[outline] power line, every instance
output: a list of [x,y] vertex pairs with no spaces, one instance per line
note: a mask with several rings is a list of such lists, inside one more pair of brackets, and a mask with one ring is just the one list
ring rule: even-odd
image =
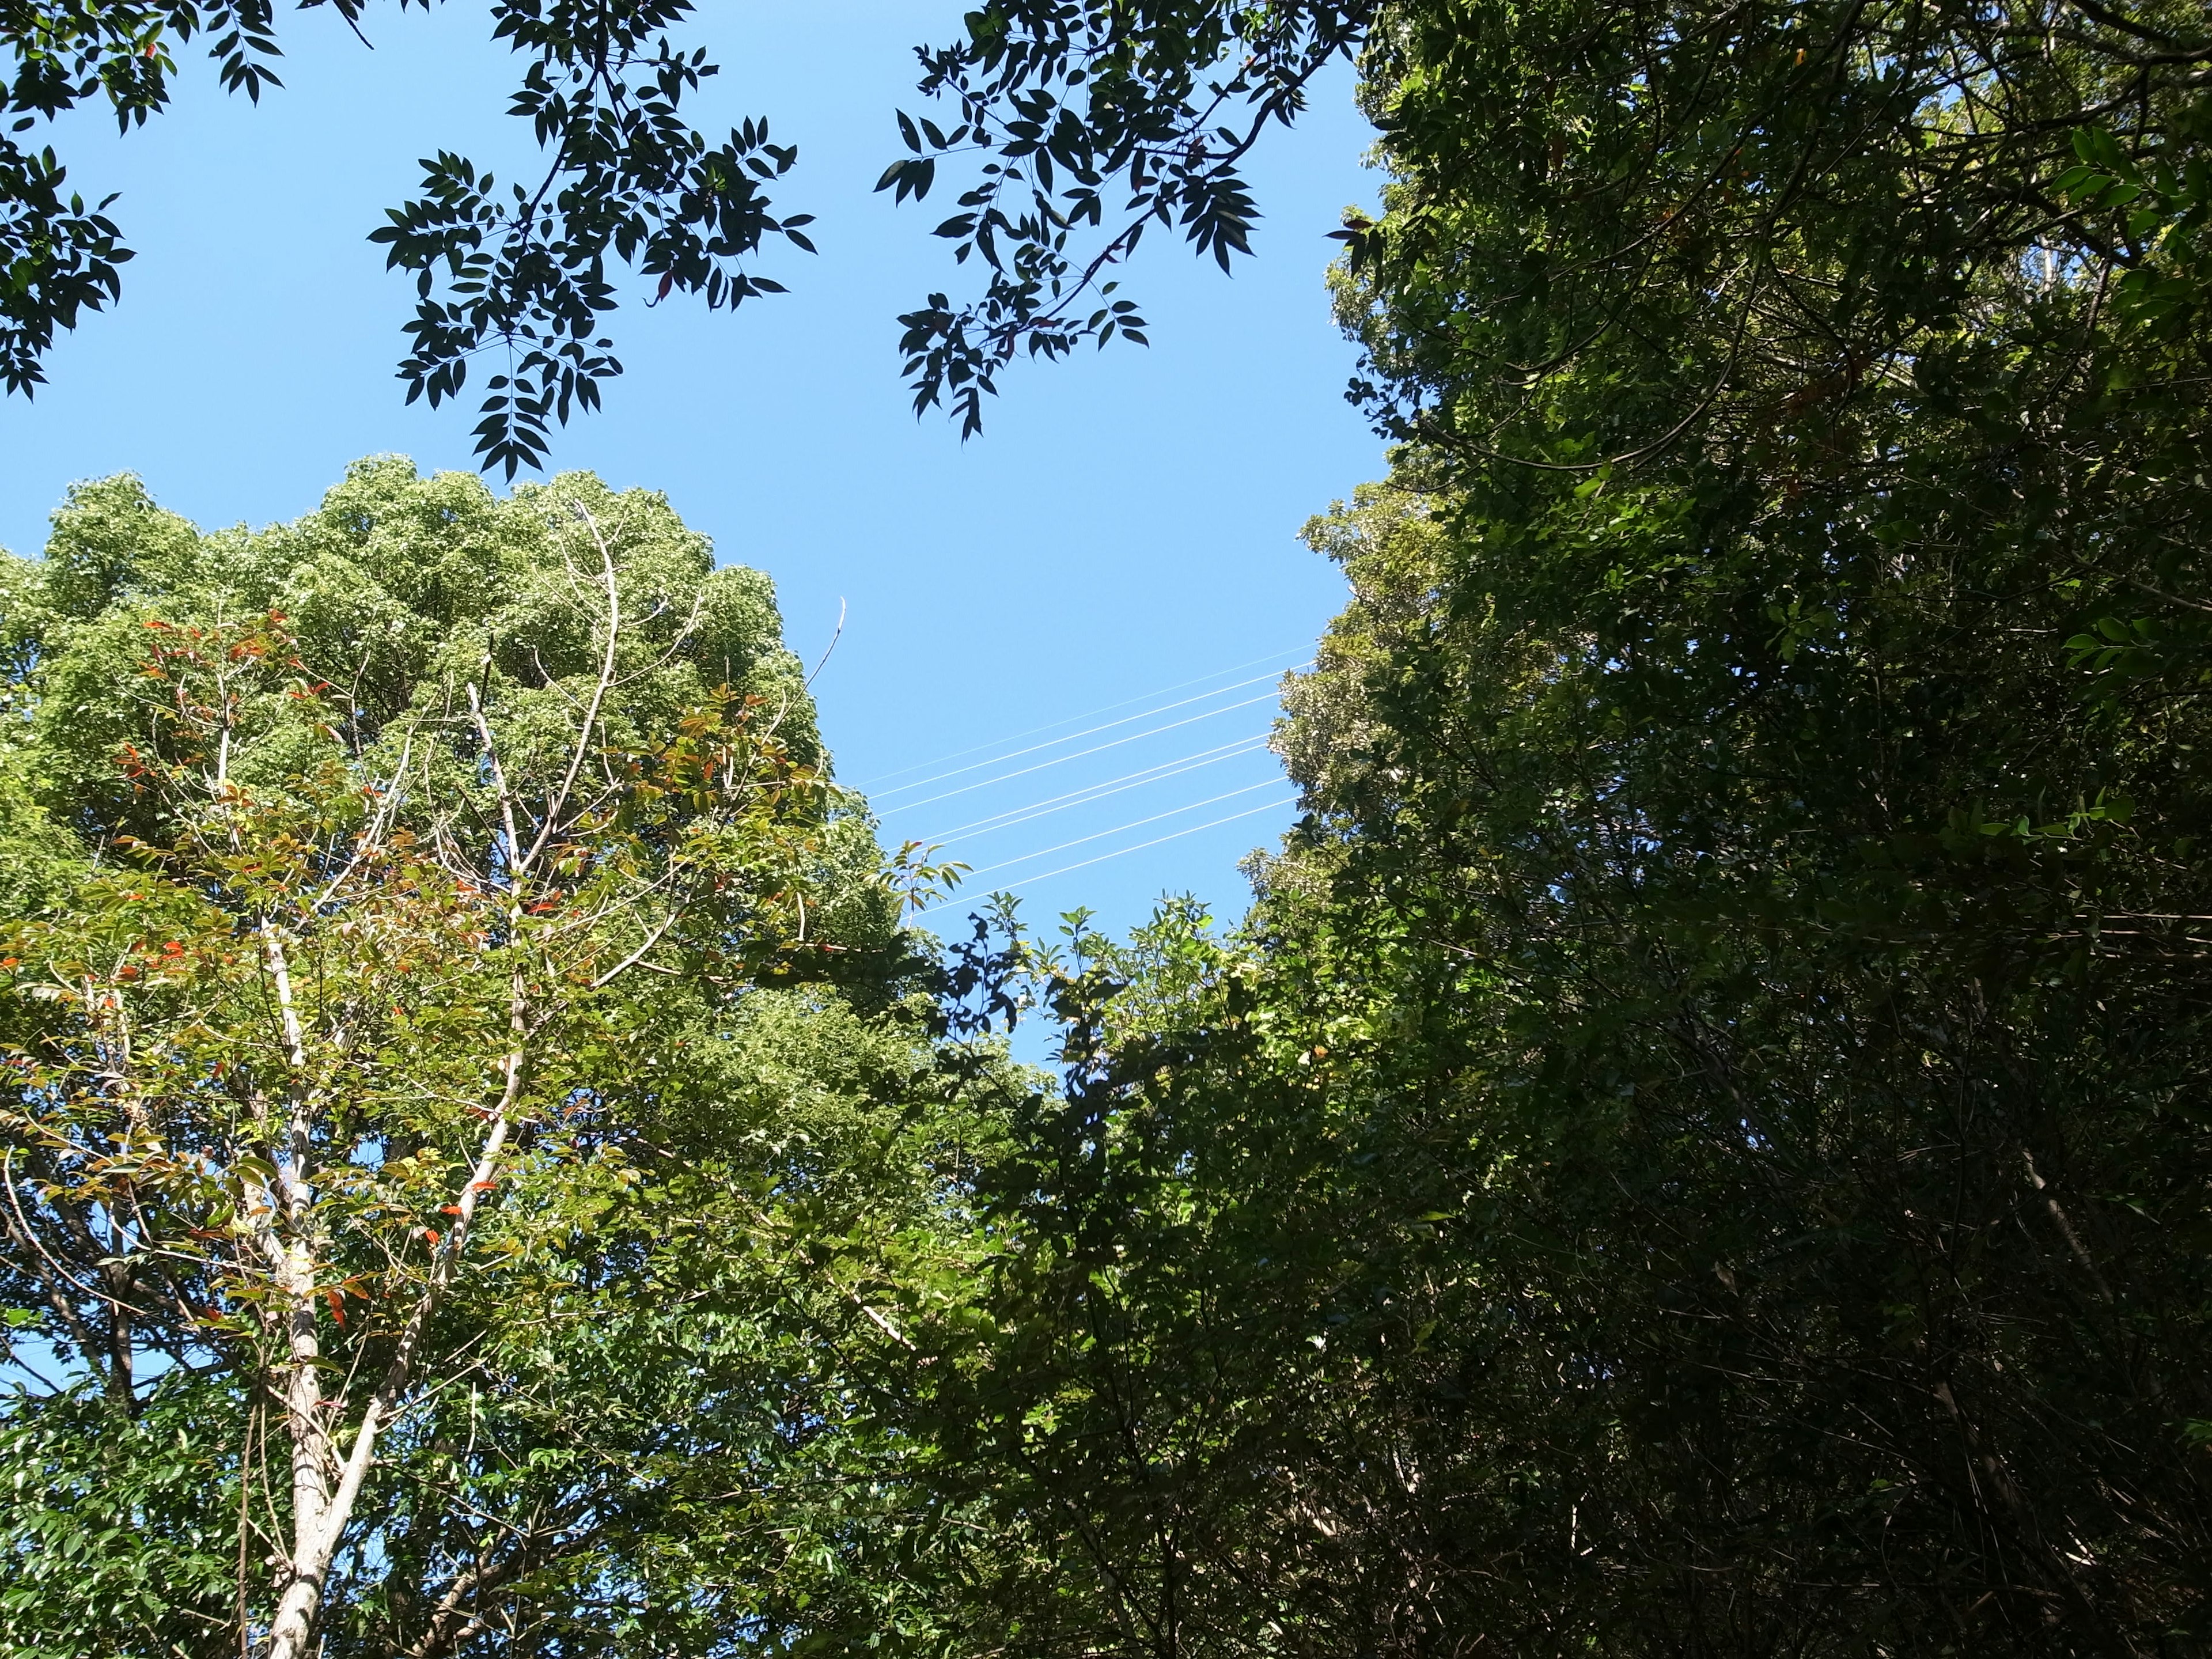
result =
[[1003,869],[1159,821],[1260,789],[1278,786],[1279,780],[1272,778],[1098,832],[1094,833],[968,872],[970,877]]
[[[1000,891],[1033,885],[1050,878],[1207,830],[1295,803],[1296,794],[1200,824],[1188,827],[1152,840],[1021,879]],[[915,914],[921,915],[951,908],[960,901],[949,899]]]
[[[890,779],[902,776],[908,773],[998,746],[1001,744],[1018,741],[1024,738],[1136,702],[1142,702],[1231,673],[1284,655],[1291,655],[1306,650],[1305,646],[1283,649],[1207,674],[1114,702],[979,744],[894,770],[852,787],[865,792]],[[1218,689],[1224,691],[1234,687],[1224,687]],[[1278,672],[1291,672],[1287,669]]]
[[1174,702],[1144,710],[1136,714],[1071,733],[1027,748],[994,756],[990,758],[881,792],[884,795],[903,793],[913,788],[925,787],[975,770],[994,765],[1116,727],[1222,695],[1228,691],[1278,678],[1285,670],[1254,678]]
[[1248,754],[1264,751],[1267,738],[1259,734],[1152,766],[1132,773],[948,830],[918,838],[927,843],[940,844],[957,836],[971,833],[988,834],[1076,805],[1087,805],[1123,791]]
[[1117,739],[990,779],[985,780],[917,801],[884,809],[888,812],[906,811],[1003,782],[1043,769],[1122,745],[1240,708],[1274,700],[1276,694],[1270,693]]

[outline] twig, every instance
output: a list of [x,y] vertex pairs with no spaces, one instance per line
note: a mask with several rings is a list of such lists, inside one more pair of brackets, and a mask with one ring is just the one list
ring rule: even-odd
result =
[[839,617],[831,639],[811,672],[807,674],[803,683],[804,687],[809,688],[828,661],[838,644],[847,617],[847,600],[841,595]]

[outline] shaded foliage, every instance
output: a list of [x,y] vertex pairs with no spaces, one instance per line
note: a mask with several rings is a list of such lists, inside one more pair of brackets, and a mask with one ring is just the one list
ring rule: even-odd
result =
[[1363,98],[1383,133],[1386,216],[1349,227],[1338,294],[1367,360],[1357,395],[1401,448],[1391,478],[1312,527],[1354,590],[1278,735],[1310,816],[1256,875],[1260,901],[1241,938],[1217,941],[1178,912],[1131,943],[1039,969],[1066,1030],[1066,1092],[1035,1102],[988,1186],[1012,1240],[992,1283],[1005,1333],[965,1409],[970,1471],[1017,1469],[1015,1513],[1071,1587],[1038,1642],[1074,1650],[1698,1654],[2191,1654],[2207,1638],[2206,1141],[2204,678],[2202,266],[2205,36],[2199,11],[1948,5],[1475,9],[1406,3],[1371,21]]

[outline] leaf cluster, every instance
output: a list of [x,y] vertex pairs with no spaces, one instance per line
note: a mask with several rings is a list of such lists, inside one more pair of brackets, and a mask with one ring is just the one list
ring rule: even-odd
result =
[[1066,1597],[989,1590],[993,1637],[1074,1652],[2176,1653],[2203,1646],[2206,1400],[2204,929],[2203,494],[2202,17],[2180,8],[1875,6],[1451,8],[1408,3],[1374,19],[1362,58],[1390,179],[1382,221],[1349,228],[1338,293],[1368,362],[1356,395],[1403,447],[1389,478],[1310,528],[1353,590],[1277,735],[1310,816],[1254,872],[1260,901],[1241,936],[1214,941],[1176,912],[1126,948],[1087,940],[1051,973],[1067,1077],[1024,1109],[988,1185],[1006,1232],[988,1294],[998,1320],[943,1443]]
[[1370,15],[1365,5],[1231,7],[1171,1],[1133,6],[994,2],[966,15],[963,40],[919,52],[921,93],[953,106],[951,129],[899,112],[899,129],[910,155],[889,166],[877,185],[902,201],[929,195],[941,160],[971,157],[974,180],[933,234],[953,242],[957,263],[976,255],[986,275],[981,296],[957,303],[942,293],[899,319],[916,412],[942,404],[958,415],[964,437],[981,429],[982,397],[994,393],[996,373],[1021,356],[1060,358],[1086,341],[1102,348],[1118,336],[1145,344],[1147,324],[1108,272],[1133,254],[1150,227],[1174,229],[1227,272],[1260,216],[1240,168],[1270,126],[1295,120],[1315,76],[1352,51]]
[[[424,160],[419,196],[393,210],[369,240],[387,246],[387,266],[415,274],[418,300],[399,372],[410,402],[426,395],[434,405],[464,392],[474,358],[494,351],[499,369],[484,379],[476,447],[484,469],[541,468],[553,426],[599,404],[604,383],[622,371],[601,325],[617,301],[611,258],[658,281],[655,302],[678,292],[702,295],[712,311],[782,289],[745,263],[772,241],[811,252],[807,214],[775,214],[764,190],[796,163],[796,148],[771,143],[765,123],[749,118],[719,141],[692,125],[683,106],[717,67],[670,36],[692,11],[687,0],[497,0],[489,9],[492,39],[507,43],[525,61],[508,112],[529,123],[546,163],[537,179],[506,188],[467,158],[444,151]],[[88,207],[52,147],[27,148],[23,136],[82,105],[104,105],[126,131],[167,109],[179,49],[204,36],[224,89],[254,99],[282,86],[272,63],[283,54],[276,11],[267,0],[138,0],[119,6],[76,0],[19,0],[0,10],[9,134],[0,137],[0,386],[28,397],[45,379],[41,363],[56,335],[120,297],[122,265],[134,256],[105,199]],[[365,0],[328,0],[367,46]]]

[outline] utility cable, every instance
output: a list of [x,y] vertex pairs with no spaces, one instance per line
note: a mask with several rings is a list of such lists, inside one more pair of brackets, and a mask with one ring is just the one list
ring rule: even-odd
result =
[[1275,699],[1273,692],[1120,738],[951,790],[924,799],[884,809],[887,813],[907,811],[1000,783],[1153,736],[1226,713]]
[[[1011,891],[1138,851],[1145,850],[1200,831],[1296,803],[1297,798],[1295,794],[1198,825],[1190,826],[1152,840],[1023,878],[1006,888],[994,890]],[[961,901],[949,899],[915,913],[918,916],[951,908]]]
[[1260,789],[1278,787],[1281,780],[1273,777],[1255,783],[1097,832],[967,872],[963,878],[1001,870],[1168,818]]
[[1141,711],[1137,714],[1096,726],[1020,750],[1000,755],[879,793],[884,795],[903,793],[913,788],[926,787],[966,773],[999,764],[1121,726],[1212,698],[1229,691],[1276,679],[1291,670],[1282,670],[1248,679],[1171,703]]
[[[865,793],[890,780],[927,767],[937,765],[1007,743],[1017,742],[1024,738],[1139,702],[1144,702],[1275,659],[1304,651],[1307,647],[1286,648],[1207,674],[1125,699],[981,744],[894,770],[852,787]],[[1274,672],[1292,672],[1298,664]],[[1224,690],[1236,688],[1224,687],[1218,690]]]
[[1265,750],[1267,734],[1258,734],[1151,767],[974,822],[919,838],[927,844],[941,844],[959,835],[988,834],[1077,805],[1086,805],[1143,785]]

